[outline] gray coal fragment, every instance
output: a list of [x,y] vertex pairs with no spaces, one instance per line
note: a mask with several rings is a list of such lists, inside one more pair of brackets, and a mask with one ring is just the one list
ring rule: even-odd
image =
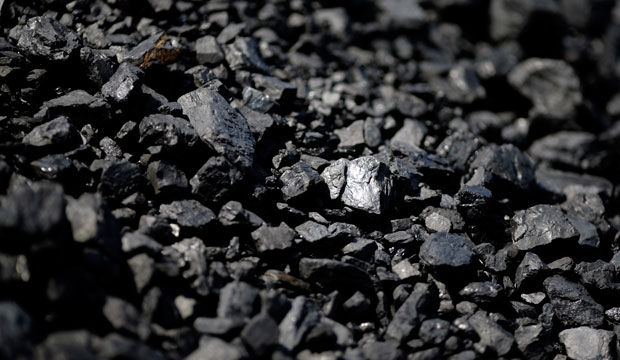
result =
[[120,248],[120,240],[118,236],[118,227],[102,197],[98,194],[84,193],[77,199],[69,198],[66,207],[66,215],[71,225],[74,241],[85,243],[94,242],[98,241],[109,249]]
[[392,181],[390,171],[385,165],[375,158],[370,156],[366,156],[350,161],[347,166],[346,175],[346,183],[340,200],[346,205],[356,209],[375,214],[382,214],[386,211],[389,204],[392,191]]
[[326,239],[331,235],[326,226],[313,221],[309,220],[295,227],[295,230],[299,235],[304,240],[309,243],[318,243]]
[[113,164],[103,171],[99,185],[98,190],[105,198],[114,201],[119,201],[139,190],[145,182],[144,176],[139,166],[136,164],[126,161],[122,161]]
[[253,228],[257,228],[264,224],[264,221],[257,215],[251,211],[244,209],[241,203],[236,201],[230,201],[222,206],[218,215],[218,219],[223,226],[249,226]]
[[597,327],[602,325],[604,321],[604,308],[593,299],[583,285],[572,282],[559,275],[555,275],[544,280],[543,284],[545,291],[553,306],[555,316],[565,327],[584,326],[590,326]]
[[248,354],[244,347],[240,344],[229,343],[216,337],[202,337],[198,348],[188,355],[185,359],[188,360],[218,360],[222,359],[235,360],[242,360],[247,358]]
[[238,318],[251,317],[255,314],[258,304],[258,289],[247,283],[239,281],[240,282],[230,282],[223,287],[220,293],[220,299],[218,304],[217,313],[218,317],[223,318]]
[[281,190],[284,200],[288,200],[301,197],[308,194],[314,187],[320,183],[321,178],[318,172],[310,167],[306,162],[299,162],[294,165],[282,173],[279,180],[282,185]]
[[196,58],[199,64],[216,64],[224,60],[224,54],[222,51],[220,46],[214,36],[207,35],[196,40]]
[[256,89],[249,87],[244,87],[242,94],[244,104],[249,108],[260,113],[266,113],[270,111],[277,106],[277,102],[267,95]]
[[80,60],[86,71],[86,75],[91,82],[98,87],[102,86],[107,82],[108,82],[114,73],[114,63],[108,55],[104,51],[90,48],[88,47],[84,47],[80,49]]
[[432,284],[417,283],[414,289],[404,302],[398,309],[387,327],[386,334],[386,338],[394,340],[401,343],[407,340],[410,336],[414,335],[417,329],[427,317],[437,311],[439,304],[439,293],[437,287]]
[[144,73],[141,69],[134,65],[126,62],[121,64],[116,71],[111,77],[102,87],[101,91],[104,96],[108,99],[121,103],[125,102],[141,88],[139,86],[141,81],[144,76]]
[[254,162],[255,142],[247,121],[239,112],[232,108],[228,102],[217,92],[204,88],[182,95],[178,100],[191,123],[202,140],[215,151],[243,170],[250,168]]
[[146,177],[152,186],[156,194],[173,194],[185,191],[189,188],[189,185],[185,174],[175,166],[164,160],[151,162],[147,168]]
[[435,268],[443,268],[456,269],[470,266],[473,262],[474,254],[471,243],[465,238],[455,234],[439,232],[434,234],[421,245],[420,252],[420,259],[426,264]]
[[532,162],[517,148],[511,144],[505,144],[500,146],[493,144],[482,148],[476,153],[470,167],[470,171],[473,175],[466,185],[477,185],[487,187],[493,192],[497,189],[507,191],[527,191],[535,184],[535,174]]
[[128,53],[118,57],[119,63],[128,62],[143,69],[147,68],[154,64],[166,64],[173,61],[178,57],[180,50],[178,40],[170,37],[162,32],[160,32],[153,35],[141,42],[130,50]]
[[348,126],[343,128],[337,129],[334,131],[335,135],[341,140],[337,147],[344,149],[353,149],[361,147],[365,144],[364,131],[363,129],[364,125],[364,120],[357,120],[352,123]]
[[517,268],[515,274],[515,281],[514,286],[518,289],[522,287],[522,285],[528,285],[531,281],[536,279],[539,276],[543,274],[548,270],[548,266],[534,253],[528,251],[524,256],[522,261]]
[[31,146],[49,151],[64,151],[73,149],[80,145],[82,142],[79,132],[71,125],[66,117],[62,116],[33,128],[22,140],[23,143]]
[[592,359],[611,360],[615,358],[615,334],[610,331],[583,326],[578,328],[565,329],[559,333],[559,340],[564,345],[567,354],[570,359],[579,360],[588,360]]
[[325,168],[321,174],[321,177],[328,187],[330,196],[332,200],[338,199],[342,193],[343,188],[346,183],[346,174],[347,168],[349,161],[345,159],[339,159],[331,164]]
[[469,317],[468,322],[480,337],[480,342],[490,348],[499,356],[504,356],[510,351],[515,343],[514,336],[490,318],[486,312],[482,311],[479,311]]
[[483,282],[473,282],[467,285],[459,291],[459,295],[463,297],[466,300],[471,301],[477,304],[491,303],[501,298],[505,289],[499,284],[494,282],[488,281]]
[[81,126],[88,122],[94,125],[104,124],[105,120],[109,119],[109,114],[110,106],[104,99],[93,96],[83,90],[74,90],[55,99],[48,100],[44,102],[39,110],[34,116],[35,119],[45,119],[43,120],[53,119],[60,116],[66,116],[74,126]]
[[266,313],[260,313],[250,320],[241,333],[241,337],[244,343],[252,350],[253,354],[260,357],[266,354],[278,343],[279,337],[279,328],[277,323]]
[[289,250],[293,245],[293,241],[296,234],[294,230],[289,227],[286,223],[281,222],[279,226],[273,227],[264,224],[250,234],[255,243],[258,253],[268,253]]
[[256,41],[252,38],[242,37],[237,37],[233,43],[224,46],[224,51],[226,60],[232,70],[246,70],[254,72],[259,72],[265,74],[270,74],[271,70],[260,54]]
[[520,250],[524,251],[529,250],[556,242],[565,242],[568,240],[575,240],[579,237],[579,233],[568,218],[559,207],[551,205],[536,205],[526,210],[517,211],[511,220],[512,230],[512,239],[515,246]]
[[320,322],[320,314],[314,303],[310,300],[303,296],[298,296],[293,300],[291,308],[279,325],[279,338],[278,343],[290,351],[292,351],[302,342],[303,338],[308,332],[312,328]]
[[10,33],[10,37],[16,40],[18,48],[26,55],[50,61],[59,62],[65,61],[71,58],[78,50],[82,46],[78,34],[68,28],[53,18],[49,17],[31,17],[25,25],[13,28]]
[[556,119],[571,119],[575,114],[576,106],[581,104],[582,98],[579,79],[571,66],[564,61],[558,60],[535,58],[530,58],[516,66],[508,76],[509,83],[534,104],[534,112]]
[[274,77],[255,73],[256,74],[252,74],[252,79],[257,89],[262,91],[273,99],[277,101],[286,100],[291,100],[295,98],[297,91],[297,86],[291,83],[283,81]]
[[216,220],[216,216],[214,212],[197,201],[192,199],[193,200],[177,200],[167,204],[160,204],[159,211],[161,216],[176,222],[178,224],[183,228],[189,229],[195,231],[199,231],[204,230]]
[[190,184],[192,189],[192,193],[198,195],[202,201],[218,203],[229,197],[238,186],[243,179],[243,175],[240,170],[236,167],[223,156],[214,156],[209,159],[197,172],[190,180]]
[[154,114],[144,118],[139,125],[139,131],[140,137],[139,142],[147,146],[155,146],[160,145],[172,148],[179,148],[186,149],[194,146],[199,138],[195,130],[187,120],[169,115]]

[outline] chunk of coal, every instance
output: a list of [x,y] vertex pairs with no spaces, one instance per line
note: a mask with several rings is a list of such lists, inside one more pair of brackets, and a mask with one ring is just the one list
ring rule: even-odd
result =
[[207,35],[196,40],[196,58],[199,64],[216,64],[224,60],[224,54],[222,51],[220,46],[214,36]]
[[575,109],[582,101],[579,79],[570,65],[563,61],[550,59],[530,58],[517,65],[508,76],[509,83],[534,104],[534,112],[556,119],[569,119],[575,115]]
[[270,96],[265,94],[260,91],[250,87],[245,87],[242,92],[243,102],[247,107],[251,109],[260,113],[266,113],[270,111],[275,108],[278,104]]
[[347,166],[346,175],[346,183],[342,194],[341,199],[344,204],[356,209],[375,214],[381,214],[386,210],[389,205],[392,188],[392,181],[389,169],[382,163],[375,158],[370,156],[366,156],[350,161]]
[[468,321],[471,326],[476,332],[480,338],[480,342],[491,349],[499,356],[505,356],[511,349],[515,342],[513,335],[498,324],[483,311],[479,311],[469,317]]
[[278,343],[290,351],[294,350],[301,342],[310,329],[320,322],[320,314],[313,302],[303,296],[298,296],[293,300],[291,308],[279,325],[279,338]]
[[457,204],[457,208],[460,213],[464,215],[467,219],[476,220],[482,219],[487,213],[491,203],[492,195],[491,191],[484,187],[480,186],[469,186],[465,185],[456,193],[455,198]]
[[614,333],[610,331],[598,329],[594,329],[590,327],[583,326],[564,330],[559,333],[559,340],[564,345],[567,354],[570,359],[580,360],[593,359],[610,360],[615,357],[614,341],[615,337]]
[[466,185],[479,185],[489,188],[493,193],[496,189],[504,191],[527,191],[534,185],[535,179],[535,175],[534,168],[530,160],[517,148],[511,144],[507,144],[499,146],[494,144],[481,148],[475,155],[475,157],[470,167],[470,172],[474,174]]
[[56,184],[52,184],[41,182],[35,182],[30,185],[26,184],[20,184],[9,189],[9,191],[7,195],[0,204],[0,230],[9,236],[12,234],[22,234],[27,236],[48,235],[52,234],[62,226],[66,219],[64,210],[65,206],[64,192],[62,186]]
[[286,223],[281,222],[279,226],[273,227],[264,224],[256,230],[251,233],[251,235],[254,240],[257,249],[259,253],[268,253],[289,250],[293,245],[293,241],[296,234],[294,230],[289,227]]
[[367,260],[374,256],[375,252],[377,249],[377,243],[373,240],[368,239],[356,238],[342,249],[343,254],[353,256],[363,260]]
[[245,282],[231,282],[222,288],[217,310],[218,317],[227,318],[250,317],[255,314],[258,302],[258,289]]
[[321,174],[321,177],[327,185],[329,190],[330,198],[334,200],[339,198],[346,183],[346,176],[347,168],[349,161],[345,159],[339,159],[331,164],[325,168]]
[[82,141],[78,131],[71,125],[66,117],[59,117],[34,128],[22,140],[23,143],[37,148],[46,151],[60,152],[74,149],[82,143]]
[[140,123],[139,128],[140,137],[139,141],[146,146],[153,146],[160,145],[175,148],[185,149],[190,148],[195,145],[199,138],[198,135],[190,123],[183,119],[171,116],[171,115],[154,114],[144,118]]
[[155,12],[158,13],[168,11],[171,9],[174,3],[172,0],[148,0],[149,3]]
[[236,331],[238,331],[241,326],[243,326],[243,322],[237,319],[227,318],[212,318],[198,317],[194,322],[194,329],[200,333],[215,336],[226,336],[230,335]]
[[463,172],[467,170],[470,159],[475,152],[483,145],[483,141],[470,132],[464,131],[457,131],[444,139],[437,147],[437,154],[447,161],[452,166],[457,170]]
[[191,123],[202,140],[220,155],[226,157],[230,162],[243,169],[247,169],[251,167],[254,161],[255,143],[252,133],[245,118],[230,106],[226,100],[216,92],[205,88],[201,88],[180,97],[178,101],[182,106],[184,112],[189,118]]
[[45,119],[43,120],[53,119],[60,116],[66,116],[73,125],[78,126],[84,125],[87,120],[97,126],[109,118],[109,105],[104,99],[93,96],[83,90],[74,90],[60,97],[50,100],[44,102],[39,111],[33,116],[37,119]]
[[114,68],[114,63],[108,55],[104,51],[90,48],[91,47],[84,47],[80,49],[80,60],[86,71],[86,74],[88,78],[95,86],[99,88],[109,81],[113,74],[115,73]]
[[99,185],[98,190],[105,198],[114,201],[119,201],[139,190],[145,182],[144,176],[139,166],[133,163],[126,161],[123,161],[111,164],[108,168],[103,171]]
[[262,356],[267,353],[278,343],[279,335],[279,330],[278,325],[267,313],[260,313],[250,320],[250,321],[244,328],[241,334],[241,337],[244,343],[248,345],[248,346],[256,356]]
[[122,247],[123,252],[130,254],[140,252],[147,252],[151,254],[155,254],[159,253],[163,249],[162,245],[157,242],[149,236],[138,232],[131,232],[123,235],[121,239]]
[[310,167],[306,162],[299,162],[294,165],[282,173],[280,177],[280,183],[282,184],[281,191],[284,199],[287,200],[298,198],[309,194],[310,190],[321,182],[321,178],[318,172]]
[[167,204],[160,205],[159,210],[161,216],[174,221],[182,227],[195,232],[203,231],[216,221],[216,216],[213,211],[206,207],[196,200],[177,200]]
[[580,277],[583,284],[591,286],[601,291],[615,289],[614,278],[615,270],[614,265],[599,259],[593,262],[582,262],[576,265],[574,271]]
[[29,356],[32,349],[31,339],[33,322],[29,314],[17,304],[12,302],[0,302],[0,356],[3,358],[17,358]]
[[569,220],[578,232],[579,234],[578,244],[584,247],[597,248],[600,246],[600,241],[596,226],[580,218],[570,217],[569,215]]
[[395,343],[387,341],[376,341],[372,340],[362,344],[360,358],[362,355],[364,359],[373,360],[399,360],[403,359],[403,352],[399,349]]
[[243,208],[242,204],[236,201],[230,201],[222,206],[218,215],[218,218],[221,224],[225,226],[237,226],[242,225],[257,228],[264,224],[264,221],[256,214],[248,210]]
[[512,232],[512,239],[515,246],[520,250],[525,251],[556,242],[562,243],[566,243],[566,241],[579,238],[579,234],[577,230],[559,207],[551,205],[536,205],[526,210],[517,211],[511,220]]
[[120,103],[125,102],[139,89],[140,82],[144,75],[144,72],[135,65],[128,63],[122,63],[117,70],[108,81],[102,87],[101,92],[106,98]]
[[102,309],[103,315],[113,328],[123,330],[143,337],[148,335],[148,324],[142,319],[138,310],[130,303],[122,299],[110,296],[106,298],[106,299]]
[[352,123],[348,126],[343,128],[337,129],[334,132],[336,136],[340,139],[340,143],[338,145],[339,148],[348,149],[354,149],[362,147],[365,145],[364,130],[363,132],[364,120],[357,120]]
[[118,226],[103,199],[99,194],[83,193],[77,200],[69,198],[66,209],[66,215],[71,225],[74,240],[81,243],[85,243],[98,241],[109,250],[120,250],[120,239],[118,236]]
[[241,344],[232,344],[220,339],[216,337],[203,337],[200,341],[199,347],[194,351],[188,355],[185,359],[190,360],[215,360],[220,359],[241,360],[247,358],[248,354]]
[[190,180],[190,184],[192,188],[192,193],[198,195],[203,201],[210,202],[219,203],[231,195],[231,194],[238,186],[243,178],[242,172],[223,156],[214,156],[209,159]]
[[163,249],[161,253],[162,255],[171,259],[177,263],[179,268],[182,269],[182,276],[190,281],[191,288],[195,289],[198,294],[204,296],[208,295],[210,290],[206,276],[208,270],[207,263],[207,249],[202,240],[192,236]]
[[233,43],[224,46],[225,59],[232,70],[246,70],[254,72],[259,72],[265,74],[270,74],[271,70],[262,57],[259,50],[255,39],[244,37],[237,37]]
[[309,243],[315,244],[319,243],[328,238],[331,234],[326,226],[313,221],[309,220],[295,227],[295,231],[299,234],[300,237]]
[[137,291],[142,294],[146,288],[150,285],[153,279],[156,270],[155,267],[155,261],[148,255],[143,253],[134,256],[128,259],[127,263],[133,275],[133,281]]
[[528,283],[534,280],[548,270],[547,266],[536,254],[531,252],[527,252],[524,257],[522,261],[517,268],[515,274],[515,286],[518,290],[523,285],[528,285]]
[[373,292],[373,286],[368,274],[359,267],[336,260],[324,259],[302,258],[299,262],[299,273],[301,277],[311,283],[315,284],[321,288],[328,290],[332,290],[345,288],[358,289],[368,294]]
[[498,300],[503,294],[504,288],[499,284],[494,282],[487,281],[483,282],[473,282],[467,285],[459,291],[459,295],[465,299],[474,302],[478,304],[491,303]]
[[412,291],[403,304],[399,307],[394,316],[388,325],[386,332],[386,338],[392,339],[402,343],[412,336],[419,326],[425,319],[436,311],[439,305],[439,293],[437,287],[432,284],[417,283]]
[[426,264],[435,268],[453,268],[455,269],[468,267],[473,264],[474,254],[471,243],[465,238],[455,234],[438,232],[434,234],[421,245],[420,252],[420,259]]
[[533,142],[528,151],[534,158],[540,161],[544,161],[554,167],[574,170],[579,171],[588,171],[600,169],[605,161],[606,154],[601,151],[596,141],[596,136],[590,133],[581,131],[559,131],[539,139]]
[[592,326],[597,327],[603,324],[604,318],[604,308],[593,299],[583,285],[572,282],[559,275],[554,275],[544,280],[543,284],[546,294],[549,297],[554,308],[554,313],[557,318],[565,327],[580,326]]
[[74,56],[81,46],[80,38],[77,34],[55,19],[50,17],[40,17],[36,16],[29,19],[25,25],[16,27],[11,30],[10,37],[16,40],[18,49],[28,56],[31,56],[35,58],[58,62],[65,61]]
[[297,86],[291,83],[287,82],[281,80],[271,76],[267,76],[260,74],[252,74],[252,79],[255,85],[258,89],[262,91],[273,99],[277,101],[286,100],[291,100],[295,98],[297,90]]
[[147,168],[146,177],[152,186],[156,194],[174,194],[182,192],[188,189],[189,185],[186,177],[184,173],[176,167],[168,162],[163,160],[151,162]]
[[51,180],[61,181],[65,181],[72,175],[74,168],[72,161],[65,156],[60,154],[53,155],[49,155],[31,162],[31,166],[34,172],[38,177]]
[[426,320],[421,324],[418,335],[426,344],[435,345],[439,345],[444,343],[450,333],[450,324],[448,321],[440,319],[430,319]]

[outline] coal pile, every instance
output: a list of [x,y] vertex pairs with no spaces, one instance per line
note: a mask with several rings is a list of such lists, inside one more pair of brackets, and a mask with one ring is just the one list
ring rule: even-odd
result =
[[0,359],[341,359],[348,360],[497,359],[612,360],[620,354],[620,92],[620,5],[614,0],[293,0],[289,1],[169,0],[0,0]]

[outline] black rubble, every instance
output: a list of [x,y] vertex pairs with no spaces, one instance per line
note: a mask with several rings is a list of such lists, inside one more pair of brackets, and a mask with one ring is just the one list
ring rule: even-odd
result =
[[342,359],[347,360],[616,359],[620,351],[620,181],[620,2],[613,0],[506,0],[206,1],[138,0],[132,1],[0,0],[0,359]]

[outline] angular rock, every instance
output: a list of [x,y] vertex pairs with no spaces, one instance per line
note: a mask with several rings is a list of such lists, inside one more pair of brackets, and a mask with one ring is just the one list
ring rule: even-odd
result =
[[10,37],[16,40],[18,49],[28,56],[40,59],[57,62],[66,61],[76,54],[81,45],[79,36],[74,32],[58,21],[50,17],[40,17],[36,16],[29,19],[25,25],[17,27],[11,30]]
[[60,116],[66,116],[74,126],[82,126],[87,122],[96,125],[105,125],[105,121],[110,118],[109,110],[110,106],[104,99],[93,96],[83,90],[74,90],[57,98],[45,101],[38,112],[34,115],[35,119],[42,119],[46,120],[56,118]]
[[87,77],[93,84],[99,88],[109,81],[113,74],[115,73],[114,68],[114,63],[105,51],[94,49],[87,47],[80,48],[80,60],[84,69],[85,67]]
[[256,74],[252,74],[252,79],[257,89],[262,90],[265,94],[269,96],[273,99],[277,101],[286,100],[290,100],[294,99],[297,91],[297,86],[291,83],[283,81],[274,77],[264,75],[254,73]]
[[320,314],[315,305],[308,299],[302,296],[297,296],[293,302],[291,308],[279,325],[279,338],[278,343],[288,350],[293,351],[301,342],[308,331],[320,322]]
[[456,193],[455,198],[457,210],[467,219],[476,220],[482,219],[487,213],[492,199],[492,195],[491,191],[484,187],[480,186],[469,186],[465,185]]
[[192,236],[163,249],[161,253],[164,257],[167,257],[174,261],[182,271],[181,276],[190,281],[190,287],[196,290],[198,294],[203,296],[208,295],[210,291],[207,278],[206,278],[208,270],[207,261],[207,249],[202,240]]
[[102,198],[99,194],[84,193],[76,200],[69,197],[65,212],[71,226],[74,240],[81,243],[99,242],[109,250],[113,250],[120,249],[120,239],[118,234],[119,228]]
[[178,224],[183,228],[197,232],[205,230],[209,226],[214,223],[217,218],[213,211],[206,207],[196,200],[178,200],[170,203],[160,205],[159,210],[161,216],[176,222]]
[[214,156],[209,159],[197,172],[190,180],[190,184],[192,189],[192,193],[198,195],[201,200],[212,203],[219,203],[230,196],[234,190],[238,187],[243,178],[242,172],[223,156]]
[[273,109],[278,105],[276,101],[270,98],[270,96],[265,94],[260,91],[250,87],[245,87],[242,92],[243,102],[248,108],[257,112],[265,114]]
[[570,118],[575,115],[575,109],[582,101],[579,79],[570,65],[563,61],[550,59],[530,58],[517,65],[508,76],[509,83],[534,104],[534,110],[538,113],[552,118],[563,119]]
[[459,291],[459,295],[465,299],[474,302],[478,304],[491,303],[500,299],[503,294],[503,287],[499,284],[492,282],[487,281],[485,282],[473,282],[467,285]]
[[567,354],[570,359],[581,360],[597,359],[604,360],[610,360],[615,358],[615,337],[614,333],[610,331],[590,328],[582,325],[582,327],[573,328],[564,330],[559,333],[559,340],[564,345]]
[[450,333],[450,324],[448,321],[441,319],[430,319],[426,320],[421,324],[418,335],[426,344],[435,345],[440,345],[444,343]]
[[491,349],[499,356],[504,356],[510,351],[515,342],[513,335],[507,331],[489,317],[485,311],[479,311],[469,317],[468,322],[480,337],[480,342]]
[[603,324],[604,318],[604,308],[593,299],[585,288],[580,284],[572,282],[559,275],[555,275],[544,280],[543,284],[546,294],[550,299],[553,306],[555,315],[560,322],[566,327],[577,326],[592,326],[597,327]]
[[139,88],[140,82],[144,76],[144,72],[135,65],[128,63],[122,63],[108,81],[102,86],[101,93],[108,99],[121,103],[128,101]]
[[542,246],[554,243],[565,243],[570,240],[576,240],[579,236],[578,231],[559,207],[551,205],[536,205],[527,209],[516,212],[511,220],[512,236],[512,240],[515,246],[520,250],[524,251],[533,249]]
[[403,304],[399,307],[394,316],[388,325],[386,332],[386,337],[394,340],[400,343],[407,340],[427,317],[437,310],[439,303],[439,294],[436,286],[422,283],[417,283],[413,291],[407,298]]
[[245,282],[230,282],[220,290],[220,298],[217,309],[218,317],[225,318],[239,318],[250,317],[254,314],[258,304],[258,289]]
[[224,60],[224,55],[217,41],[214,36],[207,35],[196,40],[196,58],[199,64],[216,64]]
[[163,160],[151,162],[147,168],[146,177],[152,186],[156,194],[174,194],[182,192],[188,189],[189,185],[186,177],[184,173],[176,167],[168,162]]
[[216,152],[243,170],[250,168],[254,162],[255,142],[247,121],[240,113],[233,109],[221,95],[212,90],[202,88],[181,96],[178,100],[191,123],[202,140]]
[[327,238],[331,235],[326,226],[313,221],[309,220],[295,227],[295,231],[299,234],[300,237],[309,243],[313,243],[312,244],[321,242]]
[[269,66],[264,61],[261,55],[256,42],[253,38],[241,37],[237,37],[233,43],[225,46],[224,47],[225,58],[227,62],[232,70],[245,70],[267,74],[271,73]]
[[467,170],[469,161],[474,153],[483,145],[483,140],[468,131],[457,131],[444,139],[437,147],[437,154],[447,161],[452,166],[457,170],[463,172]]
[[82,142],[79,132],[71,125],[66,117],[60,117],[35,127],[23,138],[22,143],[35,147],[45,151],[58,152],[71,150],[79,146]]
[[582,283],[586,285],[591,286],[602,291],[618,288],[614,282],[615,268],[611,263],[609,263],[599,259],[593,262],[582,262],[576,265],[574,271],[580,278]]
[[114,201],[119,201],[139,190],[145,182],[144,176],[139,166],[133,163],[126,161],[123,161],[111,164],[108,168],[103,171],[99,185],[98,190],[105,198]]
[[142,69],[146,69],[155,64],[166,64],[175,60],[181,51],[176,40],[161,32],[160,32],[153,35],[141,42],[130,50],[129,52],[121,56],[118,56],[120,64],[126,61]]
[[350,161],[347,167],[346,174],[346,183],[341,198],[342,202],[346,205],[356,209],[375,214],[380,214],[384,213],[389,205],[390,198],[392,190],[392,181],[389,169],[375,158],[370,156],[366,156]]
[[497,189],[505,192],[509,192],[513,190],[520,191],[527,191],[534,185],[535,179],[535,175],[534,168],[530,160],[517,148],[511,144],[507,144],[499,146],[494,144],[481,148],[476,154],[470,166],[470,173],[474,173],[472,177],[466,185],[480,185],[488,188],[493,192]]
[[346,183],[347,168],[349,161],[345,159],[339,159],[331,164],[325,168],[321,174],[321,177],[328,187],[330,196],[332,200],[338,199],[342,193],[343,188]]
[[255,243],[257,249],[259,253],[268,253],[289,250],[293,245],[293,241],[296,234],[294,230],[289,227],[286,223],[281,222],[279,226],[273,227],[264,224],[256,230],[251,233],[251,235]]
[[279,180],[282,185],[281,190],[284,200],[288,200],[300,197],[308,194],[311,189],[321,182],[321,178],[318,172],[310,167],[306,162],[299,162],[294,165],[285,171],[284,171]]
[[449,269],[456,269],[468,267],[472,264],[474,257],[472,246],[467,239],[458,235],[447,233],[436,233],[423,243],[420,249],[420,260],[431,267],[440,269],[444,268]]
[[159,145],[168,147],[174,149],[187,149],[193,147],[197,142],[199,138],[195,130],[187,120],[169,115],[154,114],[144,118],[139,125],[140,143],[146,146],[155,146]]
[[527,252],[524,257],[522,261],[517,268],[515,274],[515,288],[519,289],[522,285],[526,285],[533,280],[534,280],[548,270],[547,266],[536,254],[531,252]]
[[221,224],[225,226],[248,226],[253,228],[257,228],[264,224],[264,221],[259,216],[252,212],[243,208],[242,204],[236,201],[230,201],[221,207],[218,217]]
[[262,356],[266,354],[278,343],[279,335],[279,330],[278,325],[267,313],[261,313],[250,320],[250,322],[246,325],[241,333],[241,337],[243,341],[251,350],[256,356]]
[[364,131],[363,132],[364,120],[357,120],[352,123],[346,127],[334,130],[334,134],[340,139],[340,143],[338,145],[339,148],[348,149],[353,149],[361,147],[365,144]]
[[236,360],[241,360],[247,358],[247,353],[244,348],[240,345],[231,344],[225,341],[215,337],[202,337],[199,347],[185,358],[187,360],[217,360],[221,359]]
[[143,253],[134,256],[127,260],[127,263],[133,275],[133,279],[136,289],[139,293],[143,293],[146,288],[150,285],[153,279],[155,272],[155,261],[148,255]]

